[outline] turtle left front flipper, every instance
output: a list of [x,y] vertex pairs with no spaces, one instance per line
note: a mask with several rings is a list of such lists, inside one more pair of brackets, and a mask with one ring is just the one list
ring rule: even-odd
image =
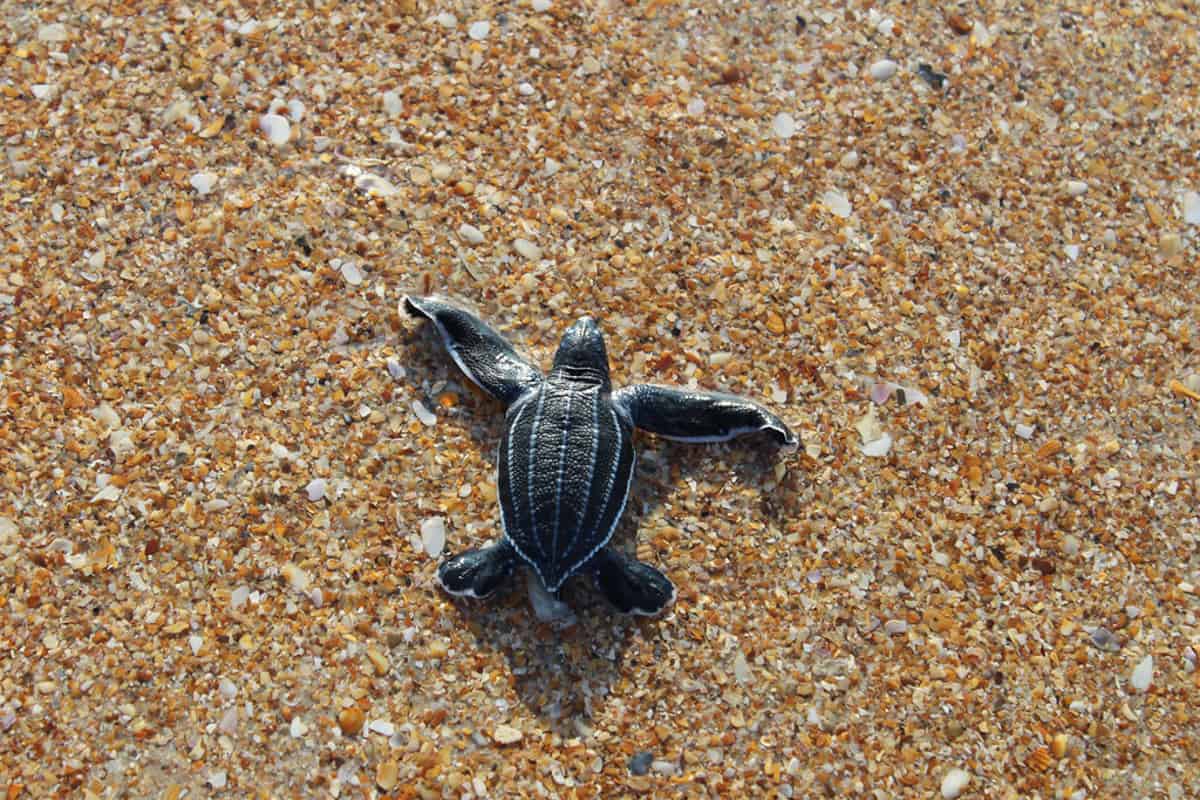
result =
[[478,386],[496,398],[509,405],[542,382],[544,376],[537,367],[519,354],[515,349],[500,333],[467,311],[432,297],[408,297],[403,298],[402,306],[410,315],[424,317],[436,326],[446,348],[460,369]]
[[440,564],[437,571],[438,582],[449,594],[479,599],[488,597],[496,591],[511,574],[520,562],[516,552],[507,541],[502,540],[492,545],[480,549],[470,550],[449,557]]
[[620,389],[612,395],[614,404],[637,428],[672,439],[690,442],[717,442],[756,432],[766,432],[785,447],[796,447],[797,437],[780,418],[759,404],[739,396],[722,393],[686,390],[654,385],[635,385]]
[[593,573],[598,587],[614,607],[622,613],[648,616],[658,614],[674,600],[676,592],[673,584],[661,571],[650,565],[625,556],[606,546],[596,554],[588,566]]

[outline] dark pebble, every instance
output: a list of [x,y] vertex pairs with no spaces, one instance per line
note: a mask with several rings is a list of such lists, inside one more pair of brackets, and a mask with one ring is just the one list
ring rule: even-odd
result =
[[945,74],[934,71],[929,64],[921,63],[918,67],[917,74],[935,89],[940,89],[944,87],[947,77]]
[[653,754],[648,751],[642,751],[633,755],[629,762],[629,769],[631,774],[639,776],[646,775],[649,770],[653,760]]

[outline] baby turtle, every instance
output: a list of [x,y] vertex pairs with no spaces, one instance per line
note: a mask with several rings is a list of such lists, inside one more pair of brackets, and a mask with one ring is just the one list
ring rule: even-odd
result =
[[507,405],[505,430],[498,454],[498,487],[503,535],[495,544],[449,557],[438,566],[438,581],[451,595],[481,598],[491,595],[521,562],[531,566],[547,591],[556,595],[568,578],[580,573],[592,574],[600,591],[622,613],[654,615],[674,600],[675,586],[661,571],[608,547],[629,495],[634,472],[633,428],[684,442],[717,442],[762,430],[784,446],[794,447],[797,439],[781,419],[757,403],[732,395],[636,384],[613,392],[604,340],[597,323],[587,316],[572,324],[560,342],[550,373],[545,376],[494,329],[470,313],[435,297],[407,297],[403,309],[434,324],[455,363],[475,384]]

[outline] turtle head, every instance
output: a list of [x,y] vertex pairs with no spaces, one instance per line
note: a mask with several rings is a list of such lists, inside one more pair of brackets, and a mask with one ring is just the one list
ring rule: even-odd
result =
[[574,380],[610,386],[610,381],[607,354],[603,336],[596,322],[589,317],[583,317],[573,324],[563,336],[554,359],[553,366],[554,372],[561,374]]

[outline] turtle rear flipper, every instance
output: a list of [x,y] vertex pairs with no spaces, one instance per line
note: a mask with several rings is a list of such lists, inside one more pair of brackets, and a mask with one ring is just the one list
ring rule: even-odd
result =
[[650,565],[627,557],[609,548],[604,548],[596,555],[591,564],[598,588],[619,611],[627,614],[654,615],[659,613],[675,599],[675,586],[662,572]]
[[438,581],[446,592],[453,595],[481,599],[492,595],[510,575],[519,562],[516,552],[505,540],[487,547],[467,551],[450,557],[439,565],[437,573]]

